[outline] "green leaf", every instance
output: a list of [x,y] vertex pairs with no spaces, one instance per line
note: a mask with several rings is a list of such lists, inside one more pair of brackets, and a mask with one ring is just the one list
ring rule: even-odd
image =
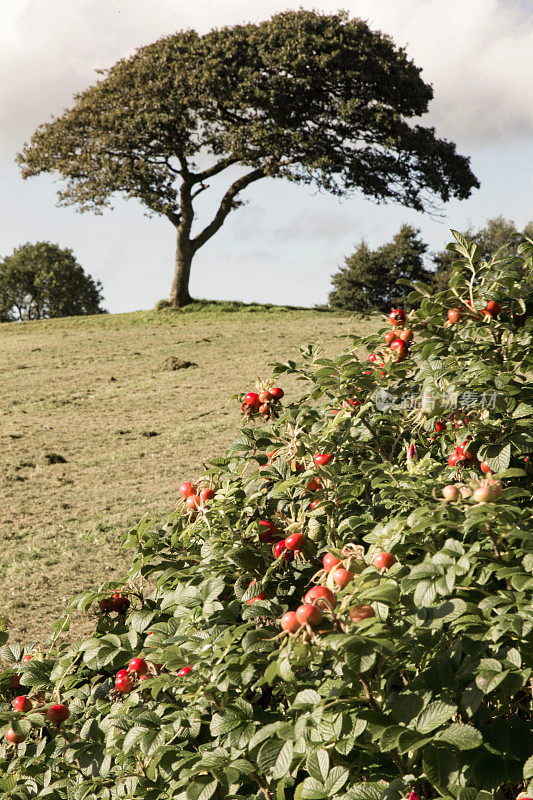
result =
[[341,790],[347,781],[349,776],[349,770],[339,766],[337,766],[332,768],[325,782],[325,789],[328,797],[331,797]]
[[528,781],[533,778],[533,754],[527,760],[524,765],[523,770],[523,774],[524,780]]
[[276,779],[282,778],[290,771],[293,755],[293,742],[287,739],[283,745],[276,759],[272,772],[272,777]]
[[216,790],[218,785],[216,778],[205,776],[196,776],[187,788],[186,792],[188,800],[208,800],[212,797]]
[[438,733],[437,738],[438,741],[445,741],[460,750],[469,750],[477,748],[484,742],[481,734],[475,727],[461,723],[454,723],[445,730]]
[[224,714],[214,713],[210,726],[211,734],[216,737],[229,732],[238,727],[241,723],[241,717],[232,712],[225,712]]
[[135,632],[141,633],[148,627],[157,614],[158,613],[150,609],[140,609],[130,613],[128,617],[128,624]]
[[533,416],[533,405],[525,402],[522,402],[517,405],[511,416],[516,419],[518,418],[527,417]]
[[274,769],[279,755],[282,749],[286,743],[278,739],[270,739],[263,744],[257,756],[257,762],[259,767],[263,772],[267,773]]
[[509,443],[503,447],[499,445],[487,445],[481,448],[480,449],[480,454],[488,463],[492,472],[499,473],[505,470],[509,467],[511,452],[511,447]]
[[131,751],[146,731],[146,729],[139,725],[135,725],[127,732],[122,744],[122,748],[125,753],[127,753]]
[[428,745],[423,751],[423,767],[429,780],[446,796],[448,788],[458,782],[459,769],[455,755],[449,750],[445,748]]
[[437,585],[436,581],[422,580],[417,585],[415,590],[413,599],[416,606],[419,607],[431,605],[437,594]]
[[323,748],[318,749],[318,750],[311,752],[307,758],[306,764],[306,768],[310,776],[321,782],[325,781],[329,771],[329,753]]
[[298,692],[292,704],[292,709],[297,710],[308,707],[312,707],[313,708],[320,703],[322,699],[319,693],[314,690],[309,689]]
[[383,794],[387,785],[383,782],[369,782],[357,783],[351,786],[348,793],[349,800],[381,800]]
[[419,715],[423,708],[423,700],[421,696],[410,692],[401,692],[393,703],[391,709],[391,713],[393,718],[396,722],[408,724]]
[[163,746],[165,739],[164,731],[151,729],[144,733],[139,742],[141,751],[146,755],[150,756],[157,752],[158,749]]
[[421,733],[428,733],[434,730],[450,719],[457,709],[455,705],[448,704],[442,701],[433,701],[419,715],[415,723],[417,730]]
[[475,680],[477,687],[486,695],[495,690],[503,680],[508,676],[508,670],[503,671],[493,672],[487,671],[482,673],[477,676]]
[[316,779],[309,777],[304,780],[301,793],[302,800],[320,800],[327,797],[324,785]]

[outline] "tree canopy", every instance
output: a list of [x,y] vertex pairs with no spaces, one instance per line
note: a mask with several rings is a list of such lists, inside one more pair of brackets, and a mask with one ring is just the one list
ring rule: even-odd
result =
[[390,242],[372,251],[364,240],[360,243],[353,254],[345,259],[345,263],[332,278],[333,289],[329,296],[329,302],[332,307],[359,311],[382,310],[404,303],[411,291],[409,287],[397,284],[397,280],[422,281],[431,280],[431,274],[424,265],[424,256],[429,246],[420,239],[420,230],[404,223]]
[[[437,137],[434,130],[411,121],[425,113],[434,92],[420,77],[420,70],[388,36],[370,29],[365,22],[342,13],[329,15],[303,10],[280,13],[265,22],[215,29],[202,36],[192,30],[178,32],[143,48],[102,73],[97,83],[75,97],[75,104],[61,116],[39,127],[18,157],[24,178],[52,171],[65,181],[59,192],[59,203],[100,213],[118,194],[139,200],[150,213],[165,214],[177,230],[176,268],[170,299],[175,306],[190,301],[188,286],[192,260],[196,252],[219,230],[230,212],[240,204],[240,195],[251,183],[269,176],[312,185],[342,197],[356,190],[377,201],[393,200],[420,211],[432,206],[436,199],[465,198],[479,185],[469,166],[469,159],[456,153],[455,144]],[[194,197],[208,188],[209,179],[237,165],[243,174],[233,175],[212,219],[195,231]]]
[[0,261],[0,321],[26,320],[103,313],[100,303],[103,299],[101,283],[85,273],[70,249],[48,242],[27,243],[14,250],[12,254]]

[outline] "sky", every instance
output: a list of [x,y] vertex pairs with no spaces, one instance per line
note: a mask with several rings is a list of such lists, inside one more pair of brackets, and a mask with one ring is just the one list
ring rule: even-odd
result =
[[[146,216],[139,202],[116,199],[114,209],[99,216],[56,206],[56,183],[50,175],[23,181],[13,158],[37,127],[72,104],[72,95],[94,83],[97,69],[106,67],[160,37],[188,27],[204,33],[211,28],[265,19],[280,11],[302,7],[332,13],[342,8],[392,37],[422,69],[422,78],[433,85],[435,97],[421,123],[435,126],[438,136],[455,142],[460,153],[471,157],[471,167],[482,185],[468,200],[445,203],[438,219],[394,204],[377,204],[358,195],[342,200],[282,181],[262,180],[242,195],[248,204],[231,214],[222,229],[197,254],[190,283],[193,297],[306,305],[326,303],[331,277],[363,238],[374,248],[390,240],[403,222],[415,225],[433,250],[441,249],[450,238],[449,228],[481,227],[488,218],[501,215],[522,227],[533,215],[533,0],[312,0],[253,0],[79,0],[1,0],[0,15],[0,259],[25,242],[47,240],[72,249],[84,269],[103,283],[106,309],[114,313],[151,308],[170,293],[176,232],[166,219]],[[204,225],[217,197],[202,202],[200,226]],[[212,189],[223,192],[222,180]]]

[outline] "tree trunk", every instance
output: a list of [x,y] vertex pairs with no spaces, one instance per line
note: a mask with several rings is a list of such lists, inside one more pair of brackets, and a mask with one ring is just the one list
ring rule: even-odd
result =
[[193,301],[189,293],[189,282],[191,265],[194,252],[190,241],[187,235],[178,229],[175,260],[175,270],[169,300],[170,304],[174,307],[178,308],[187,305]]

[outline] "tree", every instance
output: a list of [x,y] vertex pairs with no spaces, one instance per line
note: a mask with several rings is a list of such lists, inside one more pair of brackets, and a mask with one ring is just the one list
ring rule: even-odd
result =
[[424,256],[429,246],[420,239],[420,231],[404,223],[390,242],[372,251],[363,240],[353,254],[345,259],[345,264],[332,278],[333,290],[329,296],[329,303],[334,308],[367,311],[375,309],[383,310],[403,303],[411,290],[396,283],[400,279],[406,279],[410,281],[427,281],[431,279],[431,273],[424,267]]
[[101,283],[85,273],[74,256],[71,249],[63,248],[49,242],[38,242],[34,244],[28,242],[14,250],[12,254],[0,261],[0,320],[5,321],[38,319],[104,313],[100,305],[103,298]]
[[[420,307],[408,320],[415,338],[405,358],[398,360],[380,332],[354,339],[340,356],[326,360],[315,345],[302,348],[302,361],[275,365],[276,381],[292,387],[282,401],[268,421],[248,392],[242,431],[225,456],[207,463],[204,477],[181,485],[177,508],[164,520],[145,518],[124,535],[123,545],[133,553],[132,568],[124,582],[105,583],[72,601],[43,650],[6,643],[7,634],[0,630],[4,668],[0,673],[0,800],[212,800],[406,800],[510,800],[533,795],[531,706],[532,638],[531,462],[533,416],[528,375],[531,363],[532,319],[518,320],[532,294],[532,284],[520,281],[513,258],[497,257],[481,263],[466,241],[457,234],[453,289],[430,297],[420,285]],[[71,614],[86,611],[96,626],[92,638],[69,645],[61,639]],[[450,326],[446,310],[460,301],[464,316]],[[525,245],[518,257],[531,274],[533,245]],[[384,364],[373,369],[364,352],[380,350]],[[502,308],[483,315],[469,306],[478,309],[493,298]],[[384,395],[393,399],[385,410],[380,402]]]
[[[171,305],[180,306],[190,302],[189,279],[193,257],[221,227],[231,211],[241,205],[244,189],[263,178],[283,178],[345,196],[356,190],[379,202],[392,200],[418,210],[432,206],[431,197],[465,199],[479,183],[469,168],[469,159],[457,154],[453,143],[437,138],[434,129],[411,123],[411,118],[425,114],[433,93],[417,68],[387,35],[370,30],[366,23],[342,13],[330,15],[301,10],[279,14],[264,22],[217,29],[202,36],[191,30],[176,33],[138,50],[132,57],[119,61],[94,85],[75,97],[76,103],[60,117],[39,127],[18,158],[24,178],[50,172],[58,174],[66,183],[59,193],[60,205],[75,205],[79,210],[101,212],[117,193],[140,201],[150,213],[165,215],[176,229],[177,239],[174,276],[170,296]],[[209,188],[209,180],[228,171],[233,177],[212,219],[201,229],[192,231],[196,221],[195,198]]]
[[[516,252],[516,248],[525,237],[533,238],[533,220],[526,224],[520,233],[517,229],[513,220],[507,220],[501,215],[494,218],[488,219],[485,226],[476,231],[470,226],[462,235],[476,244],[480,247],[481,258],[488,259],[492,253],[504,246],[508,246],[511,252]],[[434,254],[433,259],[436,269],[432,278],[432,283],[438,291],[445,290],[448,285],[452,267],[452,263],[456,256],[452,250],[444,250]]]

